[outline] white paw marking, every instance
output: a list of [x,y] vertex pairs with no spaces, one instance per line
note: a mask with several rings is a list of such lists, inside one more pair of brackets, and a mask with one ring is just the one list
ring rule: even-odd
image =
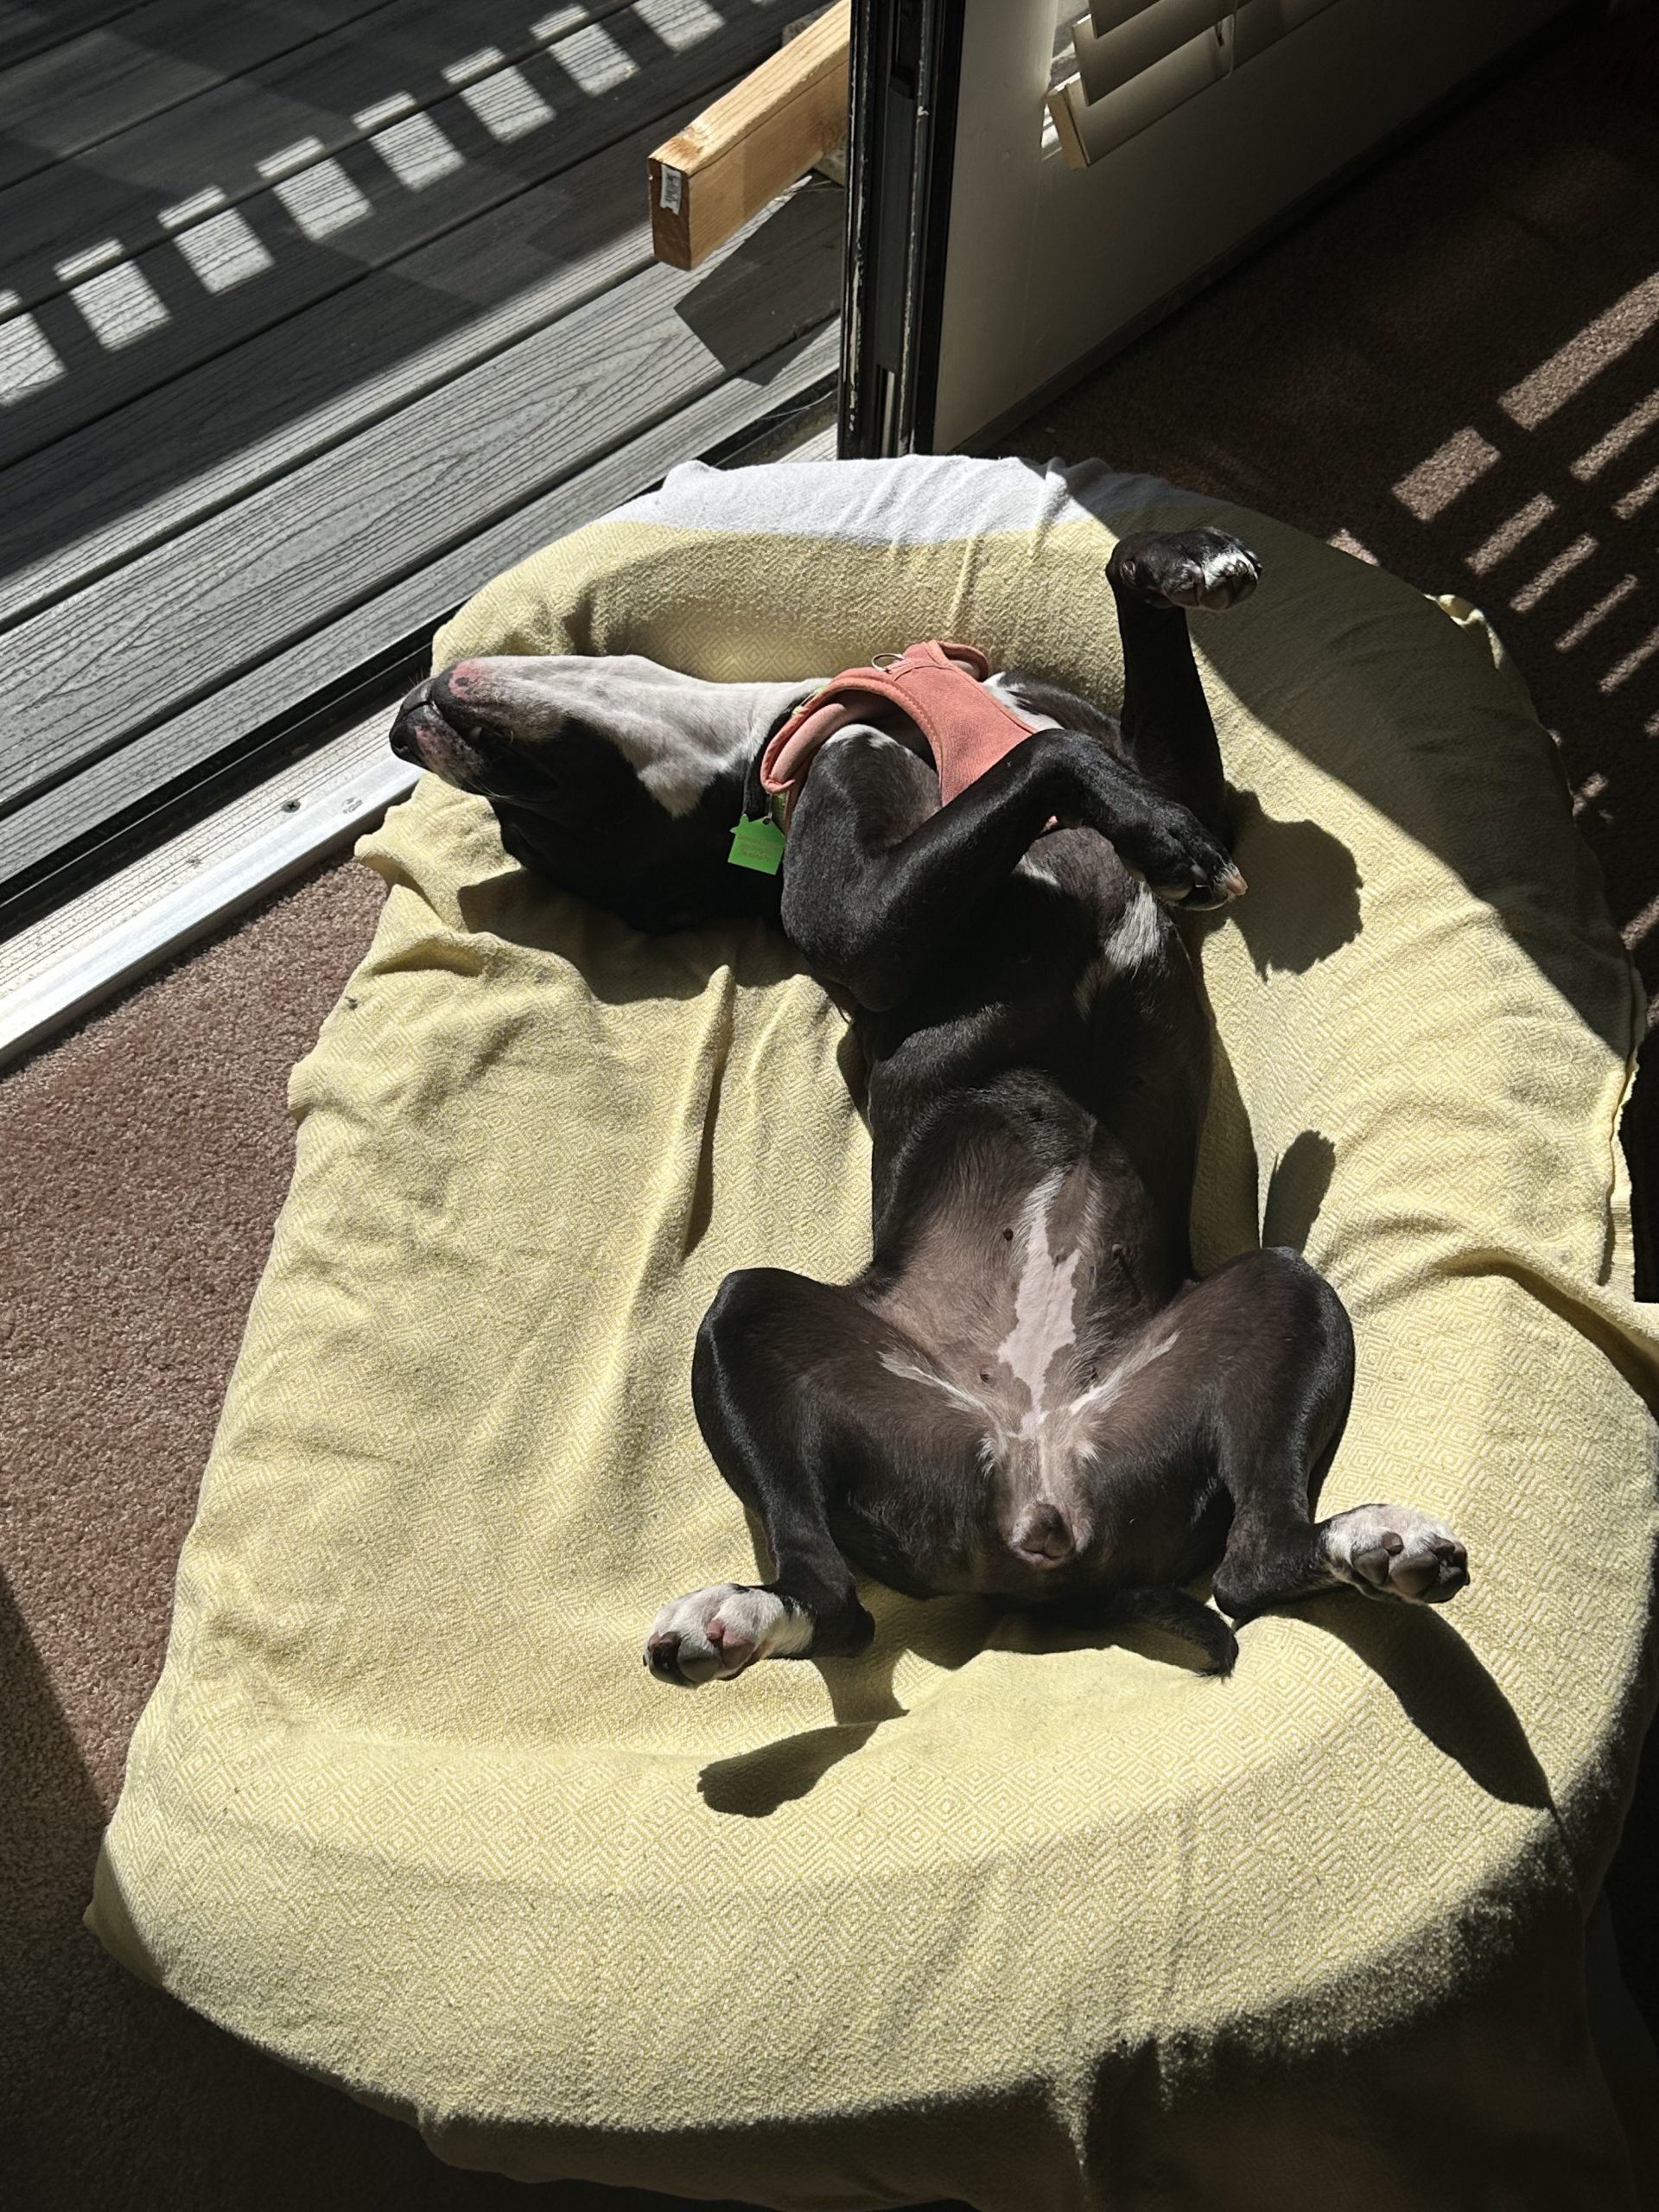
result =
[[810,1615],[788,1608],[778,1596],[766,1589],[727,1584],[708,1586],[668,1603],[659,1611],[646,1642],[644,1663],[661,1680],[691,1688],[715,1680],[729,1680],[758,1661],[804,1651],[811,1643],[813,1624]]
[[1415,1604],[1446,1604],[1470,1580],[1465,1548],[1447,1524],[1413,1509],[1372,1503],[1336,1516],[1325,1525],[1325,1556],[1334,1576],[1368,1594]]
[[1253,592],[1260,577],[1260,563],[1245,547],[1237,543],[1206,554],[1196,563],[1197,577],[1189,596],[1185,591],[1171,594],[1178,602],[1214,610],[1226,609]]

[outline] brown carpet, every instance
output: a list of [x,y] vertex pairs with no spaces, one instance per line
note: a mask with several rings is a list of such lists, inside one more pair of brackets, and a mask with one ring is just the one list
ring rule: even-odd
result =
[[[283,1084],[370,934],[379,886],[349,865],[330,869],[103,1014],[0,1084],[0,1201],[7,1227],[3,1800],[0,1803],[0,2181],[25,2211],[296,2207],[327,2212],[522,2203],[511,2184],[440,2168],[410,2133],[239,2047],[117,1971],[79,1925],[99,1831],[116,1791],[128,1735],[162,1660],[175,1567],[219,1399],[289,1166]],[[1659,130],[1590,37],[1553,53],[1412,147],[1057,404],[1019,436],[1025,453],[1095,453],[1262,506],[1327,537],[1338,534],[1425,588],[1464,589],[1493,613],[1559,732],[1615,906],[1652,984],[1658,984],[1659,484],[1641,493],[1659,450]],[[1659,1989],[1639,1916],[1646,1877],[1627,1847],[1614,1897],[1632,1979]],[[571,2208],[658,2203],[575,2187],[539,2193]]]

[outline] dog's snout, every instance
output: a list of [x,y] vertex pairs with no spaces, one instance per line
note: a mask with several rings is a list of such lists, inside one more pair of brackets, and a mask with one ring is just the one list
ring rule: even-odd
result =
[[464,699],[478,690],[479,672],[477,664],[471,660],[463,659],[441,673],[436,681],[444,691],[459,699]]
[[430,698],[432,688],[431,679],[428,678],[415,686],[401,702],[389,737],[390,748],[399,757],[417,766],[425,765],[420,741],[422,715]]

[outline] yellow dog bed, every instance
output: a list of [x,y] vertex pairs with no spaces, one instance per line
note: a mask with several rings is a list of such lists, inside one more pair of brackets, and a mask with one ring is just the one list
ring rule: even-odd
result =
[[437,641],[441,663],[468,652],[636,651],[708,677],[798,677],[944,633],[1109,702],[1122,680],[1103,566],[1116,530],[1215,519],[1264,556],[1257,597],[1197,633],[1238,810],[1248,900],[1193,939],[1221,1044],[1196,1214],[1204,1266],[1260,1240],[1300,1244],[1342,1290],[1358,1332],[1358,1394],[1327,1499],[1400,1498],[1449,1518],[1471,1546],[1473,1586],[1443,1618],[1332,1597],[1250,1625],[1232,1679],[1198,1677],[1149,1634],[1058,1647],[964,1600],[920,1605],[871,1590],[879,1638],[861,1661],[775,1666],[690,1696],[654,1683],[639,1651],[664,1598],[754,1567],[746,1522],[699,1444],[686,1382],[694,1327],[725,1270],[760,1260],[833,1276],[867,1250],[867,1141],[837,1066],[841,1019],[759,926],[646,939],[530,880],[505,859],[487,808],[429,782],[362,849],[391,889],[373,946],[293,1081],[298,1160],[181,1564],[174,1636],[100,1864],[92,1924],[118,1955],[227,2028],[409,2120],[457,2162],[795,2207],[880,2207],[950,2196],[992,2212],[1108,2206],[1623,2208],[1637,2201],[1629,2152],[1585,2035],[1581,1940],[1646,1718],[1658,1341],[1630,1300],[1630,1246],[1616,1127],[1640,1010],[1547,739],[1477,622],[1293,531],[1138,480],[946,460],[676,474],[661,493],[555,546],[483,591]]

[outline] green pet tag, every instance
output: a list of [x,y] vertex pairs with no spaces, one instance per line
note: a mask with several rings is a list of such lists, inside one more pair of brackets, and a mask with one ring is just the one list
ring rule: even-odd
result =
[[783,858],[785,841],[783,831],[768,815],[759,817],[746,817],[734,826],[728,858],[729,864],[770,874],[778,874]]

